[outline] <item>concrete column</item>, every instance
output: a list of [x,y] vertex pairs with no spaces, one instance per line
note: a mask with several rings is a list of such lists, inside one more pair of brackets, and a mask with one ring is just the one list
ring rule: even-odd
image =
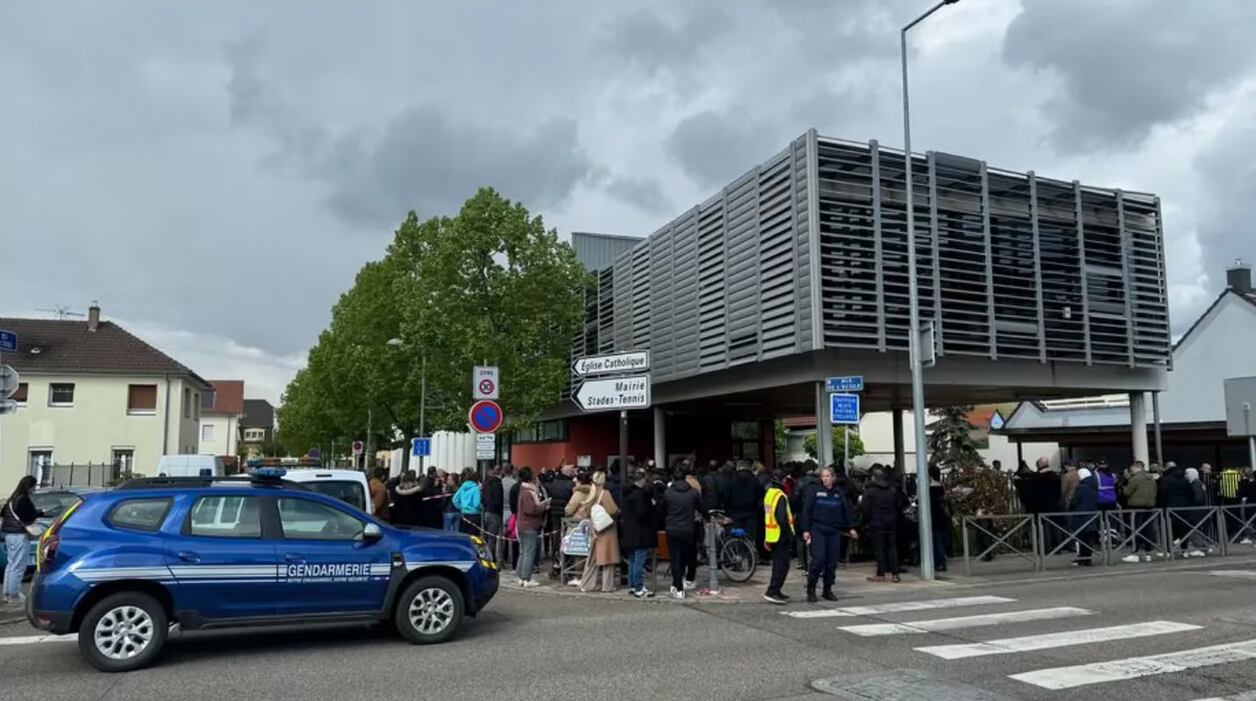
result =
[[894,468],[902,476],[905,465],[905,453],[903,419],[903,410],[899,409],[892,409],[892,428],[894,460]]
[[833,463],[832,429],[829,399],[825,382],[820,381],[815,384],[816,410],[816,431],[817,461],[821,466]]
[[1131,435],[1134,460],[1141,461],[1145,464],[1150,463],[1147,429],[1146,402],[1145,392],[1131,392],[1129,405],[1131,421]]
[[665,426],[665,413],[662,407],[657,405],[653,407],[653,426],[654,456],[655,464],[662,469],[667,469],[667,460]]

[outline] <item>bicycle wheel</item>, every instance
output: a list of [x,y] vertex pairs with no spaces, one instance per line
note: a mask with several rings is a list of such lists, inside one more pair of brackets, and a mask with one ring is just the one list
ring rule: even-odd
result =
[[736,538],[725,541],[721,548],[719,556],[720,568],[724,575],[734,582],[743,583],[752,578],[757,566],[757,555],[751,542],[744,538]]

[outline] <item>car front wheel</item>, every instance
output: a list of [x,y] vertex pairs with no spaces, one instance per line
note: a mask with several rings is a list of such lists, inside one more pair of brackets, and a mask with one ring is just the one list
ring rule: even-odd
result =
[[152,663],[162,650],[168,634],[168,618],[161,604],[151,596],[140,592],[121,592],[106,597],[92,607],[83,620],[78,633],[79,648],[85,659],[99,670],[106,672],[122,672],[142,668]]
[[462,621],[465,608],[463,595],[457,584],[442,576],[429,576],[420,578],[407,587],[398,601],[394,617],[396,628],[407,639],[414,644],[432,644],[444,642],[454,634]]

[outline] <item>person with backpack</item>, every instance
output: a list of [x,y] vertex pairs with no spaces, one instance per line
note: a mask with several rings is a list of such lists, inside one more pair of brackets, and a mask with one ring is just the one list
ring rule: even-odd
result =
[[682,465],[678,470],[663,497],[665,527],[672,578],[671,597],[684,600],[686,591],[696,588],[696,560],[695,521],[702,509],[700,494],[689,481]]

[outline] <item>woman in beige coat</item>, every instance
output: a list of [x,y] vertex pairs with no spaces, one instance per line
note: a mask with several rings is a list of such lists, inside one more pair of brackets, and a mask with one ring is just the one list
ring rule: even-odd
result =
[[[620,561],[620,552],[616,524],[604,531],[593,535],[591,555],[587,560],[580,582],[581,592],[591,591],[600,575],[602,592],[614,592],[617,584],[617,567]],[[568,514],[580,519],[591,519],[592,508],[599,503],[613,519],[618,515],[619,510],[611,495],[605,488],[606,476],[604,472],[594,472],[591,487],[586,493],[578,487],[567,507]]]

